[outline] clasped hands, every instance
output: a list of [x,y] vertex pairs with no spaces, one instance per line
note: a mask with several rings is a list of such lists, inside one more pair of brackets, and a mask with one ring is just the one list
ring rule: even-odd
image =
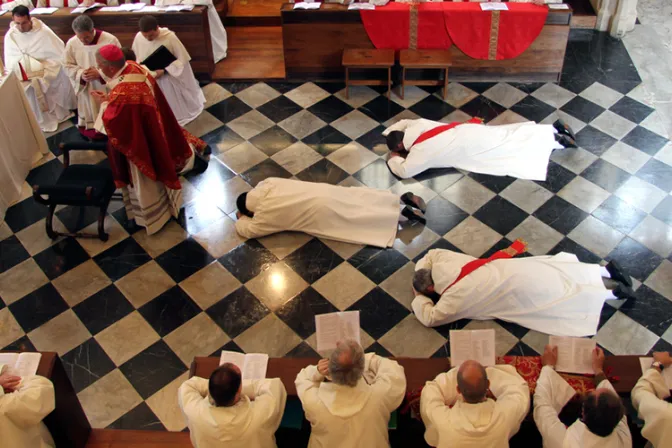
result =
[[82,79],[87,82],[93,81],[101,79],[100,73],[99,73],[97,69],[93,67],[89,67],[89,68],[85,70],[82,74]]
[[18,388],[21,381],[21,377],[5,373],[0,376],[0,387],[2,387],[5,393],[9,393],[13,392]]

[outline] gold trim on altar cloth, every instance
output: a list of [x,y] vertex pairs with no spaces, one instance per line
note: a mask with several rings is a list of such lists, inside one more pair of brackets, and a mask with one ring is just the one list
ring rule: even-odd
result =
[[417,3],[412,3],[410,9],[410,22],[409,45],[409,49],[413,50],[417,50],[418,30],[418,7]]
[[489,60],[496,60],[497,51],[498,37],[500,22],[500,11],[496,10],[492,12],[491,23],[489,43],[488,56]]

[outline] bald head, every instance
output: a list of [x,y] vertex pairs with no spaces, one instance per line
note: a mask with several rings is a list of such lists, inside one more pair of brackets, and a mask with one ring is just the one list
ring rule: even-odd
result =
[[334,383],[352,387],[356,386],[363,373],[365,361],[362,347],[355,340],[346,340],[339,343],[329,359],[329,372]]
[[458,370],[457,379],[458,387],[458,391],[467,403],[478,403],[483,402],[486,398],[487,391],[489,387],[489,382],[485,368],[479,363],[475,361],[469,360],[463,363]]

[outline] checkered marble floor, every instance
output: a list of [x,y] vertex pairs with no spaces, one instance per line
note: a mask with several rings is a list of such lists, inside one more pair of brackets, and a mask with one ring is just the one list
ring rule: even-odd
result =
[[[369,87],[354,88],[349,100],[345,98],[342,84],[241,83],[204,86],[208,109],[187,128],[210,143],[214,153],[206,173],[184,179],[185,222],[170,222],[158,235],[150,237],[129,222],[120,203],[112,203],[106,225],[112,237],[107,241],[65,238],[49,241],[44,230],[46,209],[32,200],[29,185],[55,179],[63,168],[57,143],[80,138],[70,122],[48,138],[52,154],[29,173],[22,200],[10,208],[0,231],[0,347],[58,351],[93,427],[183,430],[185,425],[176,403],[176,392],[194,356],[217,354],[222,348],[281,356],[316,356],[314,315],[339,310],[360,310],[363,344],[369,350],[385,355],[427,357],[449,355],[447,340],[451,328],[495,328],[498,354],[536,354],[542,350],[548,336],[500,321],[462,321],[437,329],[423,328],[411,313],[410,281],[415,262],[431,248],[448,248],[479,257],[488,255],[521,237],[529,242],[532,256],[569,251],[588,263],[617,258],[636,280],[638,299],[630,304],[612,300],[605,305],[596,341],[613,354],[642,354],[672,347],[672,149],[657,111],[640,101],[640,79],[623,45],[602,34],[573,32],[561,84],[478,83],[451,83],[447,102],[433,89],[408,88],[404,101],[394,94],[391,102]],[[302,234],[281,234],[246,242],[235,233],[235,198],[269,176],[414,192],[428,201],[427,226],[403,225],[392,249],[383,250],[318,239]],[[544,183],[439,169],[402,182],[388,172],[382,129],[399,119],[421,117],[448,122],[466,120],[476,115],[492,125],[530,120],[550,124],[560,116],[576,130],[580,148],[555,151]],[[73,230],[94,226],[95,212],[66,206],[57,212],[56,225]]]

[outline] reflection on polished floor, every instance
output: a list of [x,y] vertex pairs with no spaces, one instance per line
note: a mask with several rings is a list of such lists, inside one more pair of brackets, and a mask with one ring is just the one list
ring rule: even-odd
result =
[[[390,102],[374,88],[355,88],[347,100],[341,84],[234,83],[206,85],[207,110],[187,128],[213,146],[213,157],[206,173],[184,179],[186,219],[183,226],[173,221],[152,238],[128,222],[121,204],[113,204],[107,223],[110,241],[63,239],[49,241],[44,232],[45,209],[34,202],[27,187],[24,199],[10,209],[0,231],[0,347],[58,351],[93,427],[183,430],[185,425],[176,403],[176,392],[194,356],[216,354],[223,348],[281,356],[315,356],[314,315],[337,310],[360,310],[364,348],[385,355],[430,357],[448,355],[447,339],[450,328],[495,328],[498,354],[536,354],[542,350],[548,336],[503,322],[458,322],[445,328],[424,329],[410,312],[410,281],[415,263],[430,248],[448,248],[479,256],[487,255],[521,236],[529,242],[532,255],[570,251],[589,263],[617,257],[636,279],[638,300],[625,305],[615,300],[606,304],[596,340],[613,354],[640,354],[672,348],[672,196],[672,148],[663,95],[659,108],[649,95],[666,88],[647,72],[643,84],[627,49],[637,41],[620,42],[590,31],[574,31],[561,84],[451,83],[447,102],[432,89],[408,88],[404,101],[394,95]],[[301,234],[281,234],[246,242],[234,233],[235,197],[270,176],[346,185],[361,185],[421,195],[429,204],[427,226],[403,226],[392,249],[384,250],[317,239]],[[450,122],[480,116],[492,125],[527,120],[550,123],[561,116],[577,131],[580,148],[554,152],[546,183],[439,170],[403,182],[389,174],[381,132],[386,124],[417,116]],[[57,143],[79,137],[70,123],[48,138],[53,153],[32,170],[25,186],[55,177],[63,169]],[[94,225],[95,217],[68,206],[57,212],[57,224],[74,230]]]

